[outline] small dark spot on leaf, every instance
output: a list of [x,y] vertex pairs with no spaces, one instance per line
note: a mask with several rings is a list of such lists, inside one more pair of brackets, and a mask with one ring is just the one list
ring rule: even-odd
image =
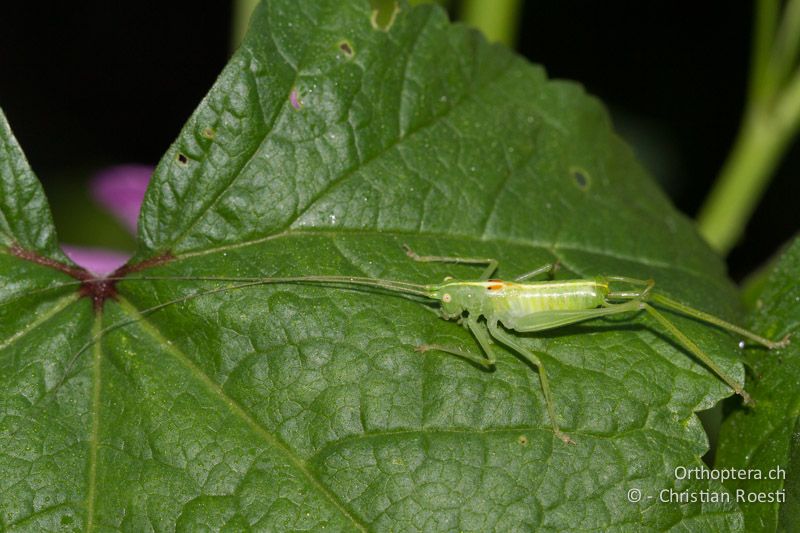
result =
[[60,520],[61,525],[68,525],[73,523],[73,517],[69,515],[63,515]]
[[292,106],[297,110],[301,109],[301,104],[299,100],[299,96],[296,88],[293,88],[290,93],[289,99]]
[[188,159],[186,155],[182,153],[178,152],[176,159],[179,165],[186,166],[188,163]]
[[210,127],[207,127],[202,130],[201,135],[204,137],[208,139],[212,139],[214,138],[216,133],[214,129]]
[[371,23],[374,29],[386,32],[391,28],[400,10],[397,0],[370,0],[373,8],[371,19]]
[[354,50],[352,45],[348,40],[343,40],[338,43],[339,48],[348,59],[352,58],[354,55]]
[[528,443],[529,442],[527,436],[523,435],[520,435],[518,438],[518,443],[523,446],[526,446]]
[[569,170],[575,183],[580,189],[585,191],[589,189],[591,182],[591,177],[589,173],[584,169],[577,167],[573,167]]

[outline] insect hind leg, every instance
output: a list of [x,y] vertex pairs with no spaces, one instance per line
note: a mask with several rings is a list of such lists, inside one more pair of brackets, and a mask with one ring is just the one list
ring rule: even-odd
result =
[[730,376],[694,342],[681,331],[668,319],[649,304],[643,303],[643,307],[645,311],[658,321],[673,337],[679,341],[681,345],[694,355],[720,379],[726,383],[737,394],[741,396],[745,404],[751,406],[755,404],[752,399],[744,389],[742,385],[737,382]]
[[606,279],[610,282],[616,282],[625,283],[630,285],[644,287],[640,290],[613,290],[608,293],[607,298],[615,299],[636,300],[644,301],[649,299],[650,294],[655,285],[655,281],[651,279],[645,280],[621,276],[607,276]]

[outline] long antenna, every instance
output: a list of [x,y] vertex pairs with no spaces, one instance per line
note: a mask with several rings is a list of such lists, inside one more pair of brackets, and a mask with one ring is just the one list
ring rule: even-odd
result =
[[198,281],[225,281],[237,284],[204,290],[172,299],[139,311],[137,317],[121,320],[104,327],[96,333],[72,355],[66,364],[63,374],[54,387],[38,400],[34,404],[53,393],[61,387],[68,377],[74,364],[82,353],[112,331],[137,322],[145,317],[166,307],[198,298],[206,295],[268,284],[291,283],[332,284],[344,284],[366,286],[428,298],[432,298],[430,286],[398,281],[362,277],[340,276],[303,276],[260,278],[197,276],[150,276],[126,277],[102,277],[85,280],[86,282],[147,280],[152,281],[173,281],[177,280]]
[[301,276],[279,277],[241,277],[219,276],[126,276],[120,277],[97,278],[97,281],[133,281],[137,280],[146,281],[209,281],[242,283],[249,287],[270,284],[322,284],[357,285],[371,287],[429,298],[431,298],[431,286],[399,281],[374,278],[347,276]]

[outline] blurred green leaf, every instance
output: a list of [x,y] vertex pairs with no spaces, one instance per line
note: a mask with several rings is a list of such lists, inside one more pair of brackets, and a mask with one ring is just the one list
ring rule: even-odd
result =
[[[50,231],[46,216],[11,212],[0,272],[1,337],[0,520],[7,529],[151,529],[396,530],[642,529],[741,530],[742,516],[732,503],[659,503],[659,490],[725,490],[717,481],[675,480],[676,466],[696,467],[708,445],[694,411],[707,408],[732,392],[644,317],[591,322],[539,335],[518,335],[525,344],[545,351],[561,425],[578,443],[567,447],[552,435],[536,373],[512,352],[501,350],[496,370],[488,373],[452,356],[413,351],[423,341],[477,348],[463,327],[439,319],[418,303],[391,294],[307,286],[266,286],[199,297],[146,314],[145,309],[214,286],[203,281],[123,281],[99,313],[76,291],[20,293],[20,288],[58,283],[67,275],[22,259],[7,246],[14,238],[30,251],[49,253],[42,240],[26,240],[22,220],[37,221],[36,231]],[[259,6],[246,39],[157,168],[141,217],[136,276],[256,276],[322,274],[362,275],[422,282],[478,274],[468,267],[412,263],[400,250],[403,242],[423,253],[498,257],[506,279],[558,258],[562,276],[624,275],[657,279],[660,290],[682,301],[735,321],[738,299],[721,263],[673,208],[614,133],[603,106],[574,83],[547,81],[544,71],[461,26],[451,26],[439,7],[402,8],[389,28],[373,27],[369,2],[275,0]],[[688,319],[673,320],[739,380],[734,338]],[[2,171],[3,189],[17,195],[25,161],[13,156],[22,173]],[[127,320],[96,343],[92,335]],[[630,490],[641,490],[642,501],[629,502]]]
[[800,286],[797,281],[800,270],[800,239],[796,239],[769,272],[748,322],[751,327],[774,337],[789,333],[794,335],[788,347],[775,352],[758,349],[747,350],[747,361],[756,380],[750,391],[756,402],[756,407],[750,412],[735,413],[723,424],[717,466],[753,469],[766,478],[778,468],[783,469],[783,476],[776,479],[745,479],[728,482],[732,490],[742,490],[744,495],[772,494],[775,499],[782,494],[786,502],[744,502],[742,506],[748,530],[771,531],[779,530],[790,531],[800,522],[800,488],[797,484],[800,465],[800,447],[798,441],[798,410],[800,370],[800,344],[797,339],[800,328]]

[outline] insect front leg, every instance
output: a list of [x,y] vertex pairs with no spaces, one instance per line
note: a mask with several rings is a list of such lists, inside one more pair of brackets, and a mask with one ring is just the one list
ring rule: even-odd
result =
[[473,264],[477,265],[486,264],[487,266],[479,278],[481,281],[489,279],[492,274],[496,271],[499,263],[496,259],[490,258],[469,258],[442,256],[422,256],[413,251],[408,245],[404,244],[403,247],[407,255],[415,261],[422,262],[441,262],[463,264]]
[[517,352],[537,367],[539,374],[542,391],[545,398],[546,406],[555,435],[566,444],[575,444],[575,441],[561,431],[558,425],[554,403],[550,389],[546,371],[541,361],[534,351],[532,351],[520,344],[516,338],[504,331],[495,323],[489,323],[488,329],[490,334],[496,339]]
[[494,354],[491,347],[491,340],[484,325],[480,324],[476,318],[469,316],[464,319],[466,327],[472,332],[481,348],[485,352],[485,357],[457,348],[436,344],[425,344],[417,346],[415,350],[423,353],[429,351],[439,351],[457,356],[473,362],[489,369],[493,368],[496,361]]

